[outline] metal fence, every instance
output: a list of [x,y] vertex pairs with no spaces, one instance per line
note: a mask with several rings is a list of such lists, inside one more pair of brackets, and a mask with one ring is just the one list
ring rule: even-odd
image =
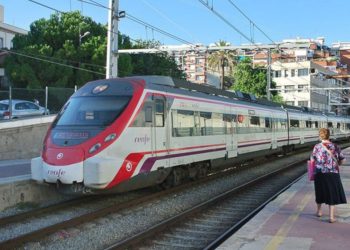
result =
[[37,103],[41,106],[46,108],[52,114],[58,113],[66,102],[70,97],[76,90],[76,88],[63,88],[49,87],[45,87],[45,89],[37,89],[15,88],[10,87],[5,90],[0,90],[0,100],[12,100],[16,99],[25,100]]

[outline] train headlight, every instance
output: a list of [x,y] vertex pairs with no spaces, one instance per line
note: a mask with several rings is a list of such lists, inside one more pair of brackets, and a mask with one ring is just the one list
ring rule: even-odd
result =
[[97,151],[101,146],[101,145],[102,144],[98,143],[94,145],[89,149],[89,153],[91,154]]
[[115,139],[116,138],[116,134],[114,133],[113,133],[109,135],[104,139],[104,142],[107,142]]

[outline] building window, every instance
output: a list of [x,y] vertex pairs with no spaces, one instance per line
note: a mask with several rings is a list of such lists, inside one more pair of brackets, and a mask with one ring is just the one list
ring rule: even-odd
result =
[[0,48],[4,48],[3,39],[4,38],[0,38]]
[[292,69],[291,72],[291,77],[295,77],[295,69]]
[[307,91],[307,89],[308,85],[298,85],[298,92],[302,92]]
[[285,103],[288,105],[293,106],[294,106],[294,101],[286,101]]
[[303,107],[308,107],[308,101],[298,101],[298,106]]
[[293,85],[286,85],[285,88],[285,93],[292,92],[296,91],[295,90],[295,86]]
[[284,76],[287,77],[288,77],[288,70],[284,70]]
[[275,76],[276,78],[281,77],[281,72],[282,71],[278,70],[276,71],[275,72]]
[[298,76],[306,76],[310,73],[308,73],[308,69],[306,68],[302,68],[304,69],[298,69]]
[[196,67],[196,72],[203,72],[203,68],[201,67]]

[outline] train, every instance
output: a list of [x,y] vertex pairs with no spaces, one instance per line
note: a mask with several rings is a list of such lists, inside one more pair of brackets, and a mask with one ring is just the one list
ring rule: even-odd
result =
[[226,91],[165,76],[134,76],[121,78],[99,80],[88,82],[72,95],[55,118],[45,136],[41,156],[31,159],[31,178],[37,182],[55,185],[60,191],[71,194],[97,194],[114,192],[118,193],[158,185],[167,188],[178,185],[185,180],[201,178],[213,170],[266,155],[289,152],[297,148],[314,144],[319,140],[318,131],[321,127],[329,128],[333,139],[348,139],[350,135],[350,117],[322,113],[304,108],[283,105],[265,100],[246,93]]

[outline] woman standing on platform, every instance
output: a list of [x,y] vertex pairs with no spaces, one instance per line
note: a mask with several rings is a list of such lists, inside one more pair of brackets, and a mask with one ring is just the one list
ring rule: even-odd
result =
[[335,222],[335,205],[347,203],[346,198],[339,174],[339,166],[344,162],[344,157],[342,153],[340,148],[334,143],[329,140],[330,133],[329,129],[322,128],[318,131],[321,141],[322,142],[315,145],[313,150],[311,159],[315,160],[316,171],[314,183],[316,200],[317,206],[317,216],[320,217],[322,216],[322,212],[321,207],[322,203],[329,205],[329,222],[331,223]]

